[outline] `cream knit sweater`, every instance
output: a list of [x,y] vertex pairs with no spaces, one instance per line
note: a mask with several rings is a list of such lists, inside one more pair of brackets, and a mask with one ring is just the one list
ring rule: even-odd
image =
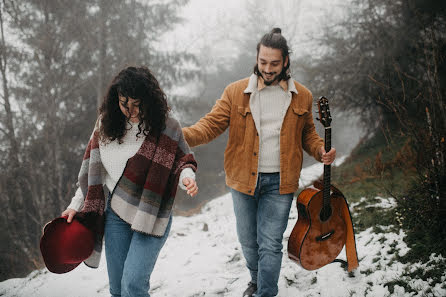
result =
[[287,92],[278,84],[265,87],[258,92],[260,107],[260,139],[259,162],[259,172],[269,173],[276,172],[280,172],[280,134],[281,128],[286,111],[290,103],[290,100]]

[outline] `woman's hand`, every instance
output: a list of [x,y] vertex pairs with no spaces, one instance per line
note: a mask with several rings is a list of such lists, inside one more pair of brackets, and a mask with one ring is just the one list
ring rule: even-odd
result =
[[186,187],[187,193],[189,195],[192,197],[196,195],[198,192],[198,188],[197,184],[195,180],[189,177],[187,177],[182,180],[183,185]]
[[67,217],[67,222],[70,223],[71,223],[73,218],[77,212],[76,210],[69,208],[68,208],[63,212],[62,212],[61,216],[63,217]]

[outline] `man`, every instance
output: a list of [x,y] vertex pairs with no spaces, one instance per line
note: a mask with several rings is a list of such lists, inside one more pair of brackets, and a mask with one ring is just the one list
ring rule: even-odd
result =
[[191,147],[207,143],[221,134],[229,127],[229,139],[224,155],[224,164],[227,185],[231,188],[238,236],[251,278],[247,288],[243,296],[269,297],[278,295],[278,280],[281,266],[283,234],[286,228],[294,191],[298,190],[298,185],[302,163],[303,149],[316,159],[328,165],[334,161],[336,153],[334,148],[326,154],[323,141],[316,133],[312,116],[312,95],[305,87],[291,79],[289,73],[289,51],[286,39],[281,34],[281,30],[277,28],[265,34],[257,46],[257,63],[251,76],[233,83],[226,87],[222,96],[208,114],[192,126],[183,128],[185,139]]

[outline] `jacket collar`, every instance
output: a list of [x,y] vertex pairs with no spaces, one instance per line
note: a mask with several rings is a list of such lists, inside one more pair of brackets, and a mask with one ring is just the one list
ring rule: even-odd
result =
[[[247,88],[244,91],[244,93],[253,93],[254,91],[258,91],[264,88],[265,84],[264,86],[263,80],[262,78],[253,73],[250,77],[249,80]],[[288,81],[280,81],[279,85],[286,91],[293,92],[296,94],[298,93],[293,80],[291,77]]]

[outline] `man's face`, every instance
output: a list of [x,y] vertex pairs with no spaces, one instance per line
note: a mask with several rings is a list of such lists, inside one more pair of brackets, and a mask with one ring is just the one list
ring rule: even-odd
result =
[[258,68],[260,73],[263,78],[266,85],[276,84],[278,83],[277,79],[280,74],[285,66],[287,65],[288,61],[288,57],[285,58],[285,61],[283,60],[281,50],[279,49],[272,48],[261,45],[259,51],[257,59]]

